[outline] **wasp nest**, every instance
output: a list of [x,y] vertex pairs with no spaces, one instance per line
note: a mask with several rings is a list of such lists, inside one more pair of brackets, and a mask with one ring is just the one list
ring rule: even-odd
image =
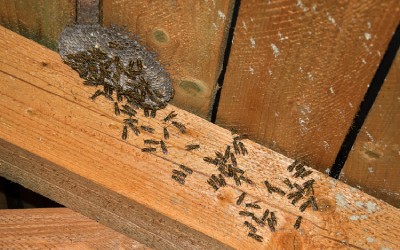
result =
[[173,96],[174,92],[169,75],[156,59],[154,54],[148,51],[140,44],[136,40],[134,35],[122,29],[115,26],[108,28],[104,28],[99,25],[77,25],[65,28],[61,34],[59,41],[59,52],[64,62],[70,66],[79,73],[80,77],[86,80],[84,84],[93,86],[104,85],[104,92],[100,93],[110,98],[115,90],[119,102],[124,96],[131,105],[145,109],[157,110],[165,107],[167,103]]

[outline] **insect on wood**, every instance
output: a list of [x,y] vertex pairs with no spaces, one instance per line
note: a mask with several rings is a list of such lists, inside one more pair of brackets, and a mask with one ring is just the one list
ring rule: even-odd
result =
[[186,173],[191,174],[193,173],[193,170],[190,168],[186,166],[181,164],[182,165],[179,165],[180,168],[186,172]]
[[172,121],[172,125],[176,127],[181,133],[186,133],[186,127],[181,123],[174,121]]
[[247,221],[246,220],[243,224],[249,229],[253,232],[255,233],[257,230],[250,222]]
[[168,152],[167,146],[166,145],[164,141],[162,140],[160,140],[160,144],[163,154],[167,154]]
[[168,140],[169,138],[169,133],[167,127],[164,127],[163,130],[163,135],[165,140]]
[[190,144],[185,146],[185,150],[189,151],[197,149],[201,148],[200,147],[200,145],[198,144]]
[[248,235],[250,237],[258,241],[258,242],[262,242],[263,241],[263,237],[260,235],[256,234],[252,232],[249,232]]
[[141,148],[142,152],[156,152],[156,148],[150,147],[146,148],[142,148],[142,150]]
[[123,140],[126,140],[127,138],[127,132],[128,134],[127,130],[127,126],[125,125],[123,128],[122,135],[123,136],[121,136]]
[[244,191],[239,197],[236,202],[236,205],[239,205],[237,206],[241,205],[241,204],[243,201],[246,195],[246,194]]
[[302,219],[302,216],[298,216],[298,218],[297,218],[295,223],[294,226],[294,227],[297,231],[300,227]]

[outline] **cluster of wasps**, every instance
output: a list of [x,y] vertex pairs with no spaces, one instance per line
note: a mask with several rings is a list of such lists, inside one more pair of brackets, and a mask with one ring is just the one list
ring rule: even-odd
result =
[[[142,108],[145,117],[156,118],[156,110],[165,107],[165,102],[155,106],[149,106],[145,100],[150,99],[156,103],[160,96],[157,90],[152,90],[142,73],[144,65],[140,59],[132,60],[125,66],[117,56],[110,57],[99,48],[94,47],[85,51],[67,55],[66,63],[78,72],[81,78],[85,79],[84,84],[90,86],[103,86],[103,90],[97,90],[90,98],[94,101],[98,96],[103,96],[113,102],[115,115],[125,114],[127,118],[123,120],[122,139],[127,141],[129,128],[137,137],[143,132],[153,134],[156,129],[143,124],[139,125],[139,121],[136,117],[137,109]],[[231,145],[226,145],[224,152],[216,151],[213,157],[203,157],[204,161],[215,166],[217,172],[211,175],[207,180],[208,185],[215,191],[227,185],[227,180],[232,179],[236,186],[246,183],[250,185],[256,185],[253,181],[245,175],[245,171],[238,166],[236,156],[249,154],[242,140],[248,136],[233,134],[233,139]],[[247,194],[243,192],[236,201],[237,206],[244,205],[244,210],[239,211],[239,215],[248,218],[243,224],[248,228],[248,236],[260,242],[264,241],[263,237],[257,233],[257,227],[268,226],[271,232],[275,232],[278,222],[274,212],[266,208],[258,217],[254,211],[263,210],[258,201],[244,202]],[[315,180],[311,179],[306,181],[301,185],[286,178],[283,182],[290,191],[286,191],[281,188],[271,184],[267,179],[263,182],[269,193],[287,197],[293,206],[303,199],[307,200],[300,205],[299,210],[303,213],[310,205],[315,212],[318,208],[315,198],[313,187]],[[172,111],[162,119],[163,125],[163,136],[161,140],[143,139],[144,146],[142,152],[155,153],[159,147],[163,155],[168,153],[166,142],[170,137],[169,127],[172,126],[182,134],[186,134],[186,126],[180,122],[176,121],[177,113]],[[311,174],[312,170],[306,170],[303,162],[295,161],[287,168],[288,172],[293,173],[293,177],[303,179]],[[171,178],[180,184],[184,185],[187,177],[193,173],[192,169],[183,165],[179,165],[179,169],[173,169]],[[190,151],[200,149],[200,144],[190,144],[185,146],[185,150]],[[132,87],[125,91],[119,84],[121,77]],[[298,216],[293,227],[298,230],[301,224],[302,216]],[[108,47],[118,49],[118,43],[110,42]],[[132,79],[127,81],[126,78]]]

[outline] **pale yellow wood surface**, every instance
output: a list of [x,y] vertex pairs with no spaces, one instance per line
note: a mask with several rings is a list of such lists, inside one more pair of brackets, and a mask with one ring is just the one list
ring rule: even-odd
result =
[[234,0],[214,1],[188,1],[184,0],[172,1],[164,1],[160,0],[154,1],[141,0],[137,1],[123,0],[103,0],[103,21],[104,25],[116,24],[125,27],[139,37],[143,44],[153,51],[157,53],[160,61],[166,68],[172,76],[176,93],[172,104],[205,118],[208,116],[213,103],[215,87],[221,70],[228,30],[231,18]]
[[150,249],[145,246],[131,239],[126,236],[106,227],[75,212],[67,208],[49,208],[45,209],[0,210],[0,249],[74,249],[78,250],[89,249]]
[[75,20],[75,13],[76,0],[0,0],[0,24],[20,34],[44,45],[54,50],[58,47],[58,38],[60,33],[65,26],[72,24]]
[[370,111],[366,120],[349,155],[341,174],[340,179],[345,182],[387,202],[399,208],[400,204],[400,136],[399,130],[400,120],[400,53],[398,53],[395,60],[371,110]]
[[[128,141],[121,140],[122,117],[113,115],[112,103],[100,98],[93,102],[88,98],[95,89],[83,85],[77,74],[64,65],[57,54],[4,28],[0,28],[0,148],[0,175],[5,177],[98,221],[151,247],[166,249],[220,248],[257,249],[261,248],[278,249],[346,249],[350,248],[365,249],[400,248],[400,211],[389,205],[318,172],[313,172],[309,178],[316,179],[315,194],[320,211],[313,211],[309,208],[303,213],[299,212],[299,205],[293,207],[286,197],[268,193],[262,182],[267,179],[274,185],[284,188],[281,182],[286,177],[296,181],[285,169],[293,160],[248,140],[244,140],[249,156],[237,156],[238,164],[253,181],[253,185],[243,184],[238,188],[231,179],[227,180],[228,185],[215,192],[206,182],[210,175],[216,172],[215,166],[206,163],[201,159],[205,156],[213,156],[216,150],[222,150],[233,141],[230,132],[171,105],[159,112],[155,120],[138,115],[141,122],[157,128],[154,135],[143,133],[137,138],[130,133]],[[248,231],[243,224],[246,219],[237,213],[245,208],[236,205],[236,200],[243,190],[248,193],[245,202],[259,201],[258,205],[275,212],[278,222],[275,233],[270,233],[268,227],[259,227],[258,233],[265,238],[261,243],[247,236]],[[187,134],[181,134],[171,129],[171,137],[167,142],[169,153],[165,155],[161,153],[145,154],[141,152],[144,138],[162,138],[161,119],[172,110],[177,110],[177,119],[187,125]],[[171,179],[171,171],[178,168],[178,164],[185,164],[193,169],[194,173],[186,178],[186,185],[181,185]],[[182,150],[187,143],[201,143],[201,149],[190,152]],[[300,230],[294,230],[293,224],[300,213],[304,217]]]
[[273,0],[271,1],[242,1],[234,34],[234,40],[223,87],[217,117],[217,123],[222,126],[250,134],[253,139],[290,157],[306,160],[312,167],[324,172],[332,166],[360,104],[400,19],[400,0],[379,1],[371,0],[361,1],[357,0],[341,1],[309,0],[293,0],[287,1]]

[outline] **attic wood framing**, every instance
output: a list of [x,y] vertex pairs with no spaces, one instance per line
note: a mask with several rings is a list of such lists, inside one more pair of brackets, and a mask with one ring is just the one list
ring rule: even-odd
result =
[[[138,138],[132,132],[124,142],[121,138],[123,116],[115,116],[112,103],[99,97],[95,102],[87,98],[94,92],[93,88],[84,86],[77,74],[61,62],[58,54],[43,47],[0,26],[0,175],[54,200],[78,212],[153,248],[166,249],[211,249],[234,248],[242,249],[271,248],[295,248],[316,249],[325,247],[367,249],[384,247],[394,249],[400,248],[400,210],[316,171],[306,178],[315,180],[314,190],[319,211],[308,208],[303,212],[299,212],[299,204],[294,207],[286,197],[269,193],[263,182],[267,180],[272,184],[284,189],[282,181],[286,178],[302,183],[286,170],[293,160],[248,140],[243,140],[248,152],[248,156],[237,156],[237,163],[254,184],[243,183],[237,187],[232,179],[227,179],[227,185],[215,191],[207,183],[207,179],[218,171],[214,166],[203,161],[204,156],[215,157],[215,151],[222,151],[233,141],[231,132],[184,111],[170,105],[165,109],[158,112],[155,120],[138,115],[140,121],[156,129],[154,134],[142,132]],[[267,226],[259,228],[258,233],[264,237],[260,243],[247,235],[249,231],[243,224],[246,219],[238,213],[246,208],[242,205],[237,207],[236,202],[242,192],[246,192],[245,204],[253,201],[275,213],[277,219],[276,232],[271,233]],[[187,134],[182,134],[171,127],[171,136],[167,142],[168,152],[142,153],[143,139],[162,139],[163,117],[173,110],[178,113],[177,121],[186,124]],[[194,171],[183,186],[171,178],[172,169],[179,169],[179,163],[188,166]],[[189,143],[199,143],[201,148],[190,152],[183,149]],[[303,217],[300,229],[295,231],[293,225],[298,215]],[[255,210],[247,210],[256,213],[263,213]]]

